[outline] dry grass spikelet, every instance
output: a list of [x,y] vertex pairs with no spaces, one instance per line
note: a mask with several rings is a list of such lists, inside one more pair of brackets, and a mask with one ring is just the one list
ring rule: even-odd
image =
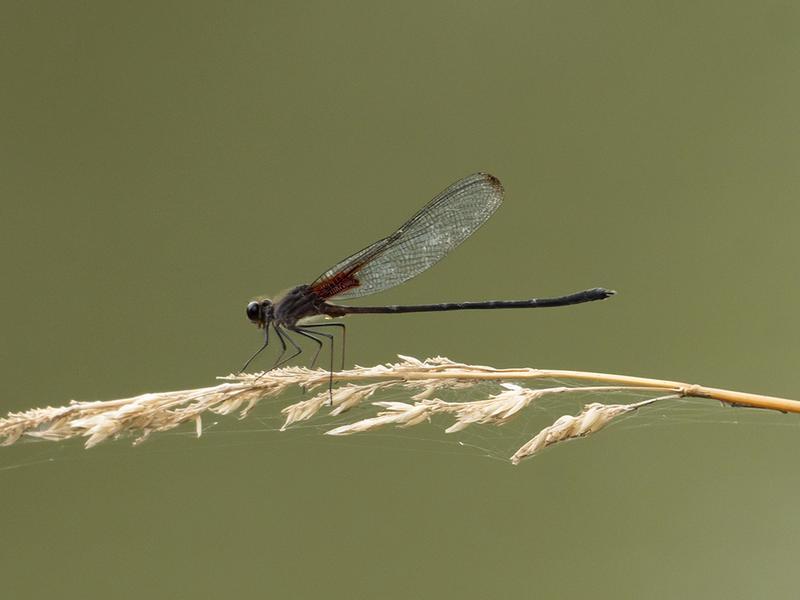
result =
[[591,403],[583,407],[582,412],[577,415],[564,415],[560,417],[551,425],[543,429],[529,441],[519,448],[510,458],[511,462],[516,465],[523,459],[533,455],[545,448],[560,442],[586,436],[600,430],[609,424],[613,419],[658,401],[675,398],[675,396],[658,397],[631,404],[615,404],[607,405],[600,403]]
[[[604,404],[596,402],[586,405],[580,414],[562,416],[517,450],[510,460],[515,464],[552,444],[597,432],[619,416],[630,413],[658,401],[689,396],[714,399],[730,404],[800,413],[800,401],[656,379],[599,373],[525,368],[505,369],[459,363],[438,356],[424,361],[401,355],[399,362],[350,369],[331,374],[337,387],[329,391],[327,387],[330,375],[326,370],[289,367],[262,373],[227,375],[219,385],[195,389],[147,394],[116,400],[92,402],[71,402],[65,406],[38,408],[9,414],[0,420],[0,436],[3,445],[10,445],[24,437],[49,441],[59,441],[82,436],[87,449],[107,440],[130,435],[137,444],[152,434],[192,423],[198,436],[202,433],[202,415],[207,412],[222,415],[238,413],[243,419],[264,399],[276,399],[289,389],[318,390],[314,396],[286,406],[281,411],[285,420],[282,429],[311,418],[327,408],[331,417],[343,414],[386,390],[404,390],[412,402],[372,401],[379,413],[329,430],[326,434],[338,436],[371,431],[387,426],[410,427],[431,420],[434,415],[446,415],[455,420],[444,430],[450,434],[474,425],[501,426],[544,397],[567,393],[586,393],[611,395],[623,391],[657,393],[661,396],[630,404]],[[448,403],[435,396],[442,390],[463,391],[483,382],[500,384],[500,392],[481,399]],[[571,383],[552,387],[528,388],[522,383],[553,379]]]

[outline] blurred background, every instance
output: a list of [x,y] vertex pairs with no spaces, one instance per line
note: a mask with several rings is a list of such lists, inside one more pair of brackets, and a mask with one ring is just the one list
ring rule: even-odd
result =
[[[399,353],[496,365],[590,370],[658,377],[800,399],[797,253],[800,180],[800,5],[772,1],[717,3],[595,2],[112,3],[4,2],[2,12],[0,268],[3,282],[0,412],[206,385],[239,367],[262,339],[244,316],[246,301],[309,281],[338,260],[391,231],[441,189],[472,171],[488,170],[504,182],[507,201],[485,227],[438,266],[369,304],[544,297],[602,285],[620,292],[610,301],[557,310],[350,317],[347,362],[369,365],[392,360]],[[550,450],[516,468],[447,443],[445,453],[418,448],[415,436],[342,438],[258,429],[258,421],[228,420],[226,436],[166,435],[133,449],[125,440],[85,451],[77,444],[28,443],[0,450],[4,518],[0,570],[4,589],[15,598],[95,598],[256,596],[359,598],[556,596],[749,598],[794,596],[798,536],[800,416],[775,414],[749,419],[747,411],[714,406],[721,416],[701,424],[620,428]]]

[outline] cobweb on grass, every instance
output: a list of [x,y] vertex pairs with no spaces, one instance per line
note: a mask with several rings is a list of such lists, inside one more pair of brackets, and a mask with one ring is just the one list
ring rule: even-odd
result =
[[[388,448],[423,453],[434,453],[495,460],[508,464],[513,454],[537,434],[567,415],[577,415],[588,405],[595,403],[632,405],[653,399],[657,401],[652,404],[616,417],[604,428],[593,435],[573,437],[565,440],[585,445],[586,451],[591,451],[594,436],[619,435],[645,428],[652,430],[653,435],[668,438],[675,428],[727,426],[765,427],[784,426],[800,428],[800,422],[795,415],[785,415],[775,411],[734,406],[713,400],[666,395],[657,391],[619,390],[612,393],[578,390],[544,397],[532,403],[507,422],[500,425],[488,424],[473,424],[459,431],[446,434],[446,429],[454,424],[450,415],[435,415],[420,424],[405,428],[390,426],[333,440],[334,443],[350,443],[367,448]],[[381,410],[374,403],[413,403],[412,394],[405,390],[390,388],[377,393],[367,402],[337,416],[331,416],[326,409],[307,421],[296,423],[280,433],[302,436],[318,436],[361,420],[373,417]],[[503,390],[498,382],[488,380],[463,389],[442,389],[436,395],[443,401],[456,403],[481,401]],[[575,382],[557,379],[542,379],[526,384],[525,388],[538,389],[575,386]],[[273,416],[259,414],[255,417],[261,421],[267,431],[275,431],[282,423]],[[558,448],[545,448],[541,452],[558,451]]]
[[[278,404],[262,404],[246,419],[217,418],[204,432],[205,443],[212,449],[243,445],[267,449],[288,439],[321,448],[348,446],[368,452],[383,451],[428,455],[451,456],[454,460],[469,459],[489,460],[508,464],[515,452],[539,432],[566,415],[577,415],[589,403],[635,404],[650,399],[664,399],[617,417],[605,428],[584,440],[581,436],[565,440],[584,445],[584,450],[590,452],[596,436],[616,435],[625,436],[640,429],[650,429],[653,436],[669,439],[678,430],[702,426],[706,434],[710,427],[744,426],[750,428],[778,426],[800,428],[800,421],[794,416],[766,410],[737,407],[712,400],[697,398],[666,397],[656,391],[616,391],[612,393],[575,391],[544,398],[531,404],[503,425],[475,424],[451,434],[444,431],[454,423],[449,415],[434,415],[420,424],[405,428],[390,426],[345,437],[324,435],[330,431],[376,415],[382,409],[374,402],[387,403],[392,402],[413,403],[411,392],[398,388],[388,388],[376,392],[370,399],[339,415],[331,415],[328,406],[306,421],[295,423],[283,430],[284,418],[279,409],[294,403],[308,399],[308,395],[292,392],[286,394]],[[486,381],[459,390],[441,389],[436,396],[446,402],[470,402],[483,400],[502,389],[498,382]],[[542,379],[525,386],[534,390],[574,385],[570,380]],[[182,431],[164,435],[187,437],[186,443],[192,444],[193,431]],[[542,453],[557,452],[559,448],[545,448]]]
[[[771,411],[737,408],[713,400],[685,398],[674,390],[598,385],[566,379],[540,377],[535,370],[504,370],[454,363],[445,359],[418,360],[401,356],[403,362],[355,370],[333,392],[334,406],[327,406],[328,390],[318,391],[326,377],[302,369],[288,370],[270,377],[294,378],[289,386],[285,379],[269,393],[254,396],[249,385],[262,386],[261,377],[241,376],[227,378],[235,383],[236,394],[222,394],[215,388],[143,396],[109,403],[111,416],[90,414],[95,403],[86,403],[88,415],[76,419],[78,433],[59,424],[67,407],[30,412],[38,419],[49,410],[60,416],[10,438],[16,447],[0,449],[0,471],[56,461],[79,460],[88,456],[76,438],[80,434],[89,446],[104,441],[102,456],[131,451],[129,446],[109,441],[113,438],[148,440],[134,451],[141,453],[211,450],[253,445],[265,450],[293,442],[322,447],[338,444],[367,449],[399,449],[412,452],[445,454],[517,462],[554,444],[594,434],[608,435],[608,425],[618,431],[657,426],[667,435],[666,426],[737,424],[797,424],[797,420]],[[365,433],[333,438],[325,433],[350,433],[361,430]],[[234,413],[244,407],[247,419],[219,413]],[[300,392],[298,381],[316,390]],[[246,402],[240,397],[243,392],[250,393]],[[202,430],[202,441],[192,439]],[[56,445],[41,440],[61,440]],[[155,411],[152,402],[160,403]]]

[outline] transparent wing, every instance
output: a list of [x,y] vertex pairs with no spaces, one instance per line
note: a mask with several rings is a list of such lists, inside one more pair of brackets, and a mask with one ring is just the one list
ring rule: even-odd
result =
[[492,215],[502,202],[503,188],[498,178],[486,173],[476,173],[460,180],[444,190],[391,235],[376,242],[342,261],[325,272],[311,284],[312,290],[321,298],[347,299],[369,295],[401,284],[432,266],[472,234]]

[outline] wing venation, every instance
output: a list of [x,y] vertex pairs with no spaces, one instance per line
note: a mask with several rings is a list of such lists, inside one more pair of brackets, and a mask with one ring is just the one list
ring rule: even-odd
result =
[[476,173],[458,181],[440,193],[392,234],[359,251],[327,270],[311,284],[312,290],[321,298],[347,299],[365,296],[399,285],[429,268],[476,231],[494,212],[502,202],[503,189],[498,179],[488,173]]

